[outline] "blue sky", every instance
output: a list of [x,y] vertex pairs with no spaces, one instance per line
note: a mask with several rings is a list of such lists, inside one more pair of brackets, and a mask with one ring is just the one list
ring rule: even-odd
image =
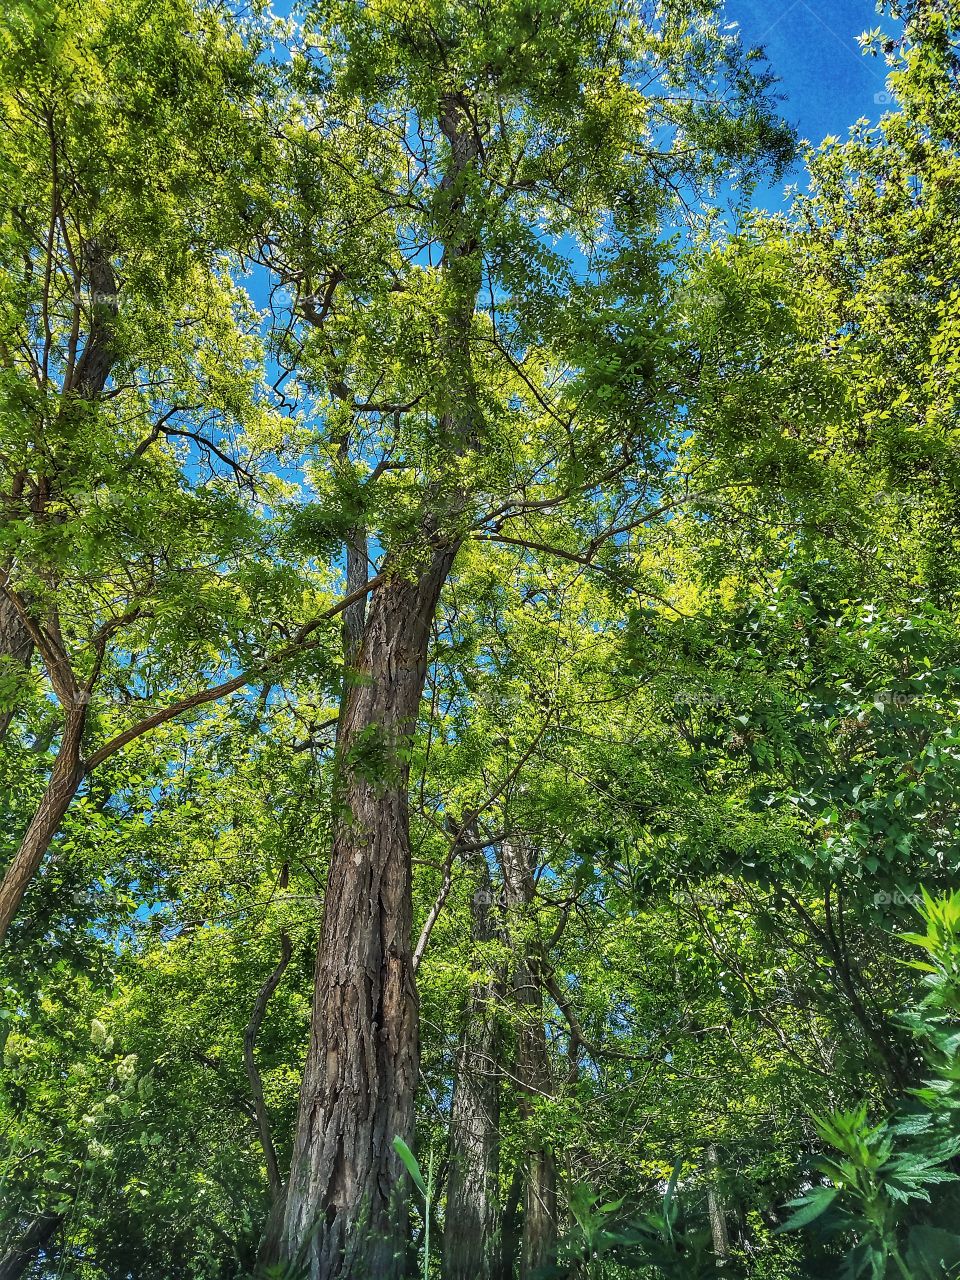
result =
[[745,45],[763,45],[787,97],[784,113],[802,135],[816,145],[828,134],[843,134],[861,115],[875,119],[884,109],[875,96],[884,93],[886,69],[883,59],[864,57],[857,44],[857,35],[879,26],[894,31],[890,19],[878,15],[872,0],[727,0],[726,7],[730,20],[739,22]]
[[[827,135],[844,136],[851,125],[861,116],[875,121],[886,109],[884,102],[886,67],[882,58],[864,57],[857,44],[857,35],[880,26],[892,32],[897,29],[890,19],[877,13],[873,0],[726,0],[728,19],[739,23],[745,46],[763,45],[786,98],[781,113],[797,128],[799,135],[817,146]],[[757,192],[757,199],[767,204],[778,204],[775,193]]]

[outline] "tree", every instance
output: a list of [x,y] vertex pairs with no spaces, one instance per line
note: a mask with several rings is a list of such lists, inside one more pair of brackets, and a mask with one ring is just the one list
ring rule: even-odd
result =
[[248,660],[258,649],[243,607],[267,587],[236,573],[237,554],[262,538],[248,496],[259,460],[284,434],[258,395],[259,348],[249,301],[230,275],[230,256],[249,242],[263,196],[256,175],[265,149],[258,24],[239,25],[218,11],[176,2],[158,7],[100,4],[80,12],[70,4],[14,5],[0,51],[0,74],[6,123],[0,143],[3,195],[3,311],[0,320],[0,419],[3,431],[0,650],[4,735],[28,698],[35,655],[59,706],[58,747],[43,793],[19,843],[12,846],[0,893],[0,937],[5,933],[72,801],[92,769],[136,736],[211,696],[206,668]]
[[502,1268],[502,1244],[499,1224],[500,1070],[502,1032],[497,1011],[498,981],[503,976],[483,953],[495,937],[494,898],[489,868],[482,850],[474,857],[476,890],[473,895],[471,941],[477,946],[480,978],[471,987],[466,1006],[455,1068],[450,1109],[448,1172],[446,1195],[443,1266],[444,1280],[496,1280]]
[[[293,301],[277,355],[320,393],[325,409],[313,477],[322,497],[313,516],[318,537],[339,534],[362,581],[366,556],[380,557],[364,613],[356,612],[356,662],[340,714],[336,790],[341,816],[335,828],[317,966],[314,1017],[287,1201],[287,1254],[308,1257],[311,1276],[399,1275],[403,1253],[402,1170],[392,1138],[410,1139],[418,1068],[417,1000],[411,973],[408,756],[427,668],[428,640],[441,593],[465,538],[476,536],[530,547],[558,531],[560,554],[591,562],[605,547],[612,563],[620,538],[685,500],[663,465],[677,443],[655,239],[680,193],[789,158],[790,138],[768,113],[766,77],[720,28],[713,4],[671,6],[657,19],[585,5],[504,5],[494,13],[464,4],[429,11],[344,5],[310,15],[290,76],[298,121],[289,134],[287,201],[264,247],[264,260]],[[581,273],[563,238],[580,241],[588,270]]]

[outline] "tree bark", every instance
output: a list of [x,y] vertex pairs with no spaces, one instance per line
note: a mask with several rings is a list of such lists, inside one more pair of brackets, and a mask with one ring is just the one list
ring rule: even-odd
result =
[[[257,1264],[262,1270],[279,1262],[286,1202],[286,1183],[281,1172],[265,1102],[261,1075],[255,1059],[255,1044],[267,1006],[278,986],[292,958],[292,942],[286,930],[280,929],[280,960],[258,993],[244,1036],[244,1058],[262,1148],[264,1152],[270,1195],[270,1206],[257,1255]],[[289,882],[289,867],[284,863],[277,885],[282,890],[286,890]]]
[[[21,617],[12,602],[5,594],[0,593],[0,672],[8,673],[11,665],[14,669],[13,674],[19,674],[17,668],[29,670],[34,650],[34,642]],[[0,743],[4,740],[16,711],[12,706],[6,709],[0,708]]]
[[[344,611],[342,632],[345,673],[345,679],[349,679],[362,646],[366,608],[366,598],[362,596]],[[346,545],[346,590],[349,595],[359,590],[368,582],[368,546],[364,529],[358,528],[352,531]]]
[[719,1159],[715,1144],[711,1143],[707,1149],[707,1158],[710,1178],[707,1191],[708,1212],[715,1256],[719,1263],[725,1263],[729,1254],[729,1240],[724,1209],[716,1187],[716,1175],[719,1169]]
[[95,402],[104,391],[116,358],[114,343],[114,329],[119,310],[118,286],[106,246],[95,240],[84,243],[82,257],[83,269],[93,300],[91,320],[83,352],[64,384],[63,392],[89,402]]
[[522,1244],[521,1203],[524,1193],[524,1170],[520,1167],[516,1167],[512,1176],[504,1204],[500,1222],[501,1243],[499,1265],[494,1280],[514,1280],[515,1272],[515,1261],[519,1256]]
[[392,579],[375,591],[369,605],[362,646],[341,716],[335,787],[335,830],[317,961],[311,1037],[301,1094],[285,1217],[285,1256],[305,1263],[311,1280],[399,1280],[404,1270],[407,1196],[402,1165],[392,1145],[397,1135],[412,1145],[415,1091],[419,1072],[418,1005],[411,965],[412,892],[408,821],[408,749],[415,727],[425,679],[430,625],[457,547],[439,548],[415,580]]
[[1,944],[30,884],[40,867],[42,860],[66,813],[84,776],[81,748],[87,710],[85,702],[65,710],[65,722],[60,746],[47,787],[20,845],[0,885],[0,942]]
[[[522,946],[512,977],[512,993],[517,1019],[517,1050],[516,1073],[521,1086],[519,1108],[528,1128],[524,1190],[524,1205],[519,1274],[521,1280],[526,1280],[555,1262],[557,1251],[557,1172],[554,1154],[549,1145],[535,1134],[535,1096],[552,1094],[553,1080],[547,1045],[542,992],[536,963],[527,946]],[[533,899],[535,888],[533,877],[533,851],[505,841],[502,847],[502,867],[509,924],[520,915]]]
[[292,944],[289,936],[285,930],[281,930],[281,955],[280,960],[259,991],[244,1036],[244,1062],[253,1103],[258,1133],[264,1154],[268,1183],[273,1201],[280,1199],[283,1193],[283,1181],[272,1137],[269,1116],[265,1101],[262,1080],[255,1058],[256,1039],[269,1001],[280,982],[292,956]]
[[[405,1269],[408,1181],[393,1145],[396,1136],[413,1145],[415,1091],[419,1074],[418,1004],[412,961],[412,872],[409,841],[409,752],[425,681],[430,633],[441,591],[460,545],[458,533],[442,531],[441,514],[454,530],[467,495],[442,488],[422,494],[425,516],[418,536],[429,550],[418,564],[398,572],[390,555],[366,611],[345,620],[344,642],[353,669],[345,682],[335,755],[334,832],[318,953],[310,1041],[301,1092],[284,1225],[284,1257],[306,1267],[310,1280],[399,1280]],[[438,122],[451,147],[441,186],[450,192],[442,265],[451,275],[451,306],[446,329],[453,406],[439,418],[445,447],[456,459],[477,436],[476,393],[470,366],[470,332],[481,279],[478,245],[461,221],[466,195],[462,177],[479,153],[479,140],[461,101],[452,94],[441,101]],[[348,573],[365,575],[366,535],[358,528],[348,540]]]
[[20,1238],[8,1248],[0,1259],[0,1280],[21,1280],[41,1251],[47,1247],[62,1222],[62,1215],[48,1211],[37,1215]]
[[[497,1280],[500,1268],[499,1209],[499,1051],[496,1007],[503,976],[491,971],[483,982],[472,988],[465,1012],[465,1023],[457,1058],[451,1106],[448,1178],[442,1268],[443,1280]],[[471,932],[473,943],[489,942],[495,935],[491,905],[491,879],[483,853],[476,860],[480,886],[474,897]]]

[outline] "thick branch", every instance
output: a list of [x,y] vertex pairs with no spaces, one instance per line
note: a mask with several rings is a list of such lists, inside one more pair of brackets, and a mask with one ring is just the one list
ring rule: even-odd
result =
[[63,1215],[50,1211],[45,1211],[38,1214],[29,1224],[19,1239],[12,1243],[0,1259],[0,1280],[20,1280],[31,1267],[41,1250],[46,1250],[51,1240],[63,1221]]

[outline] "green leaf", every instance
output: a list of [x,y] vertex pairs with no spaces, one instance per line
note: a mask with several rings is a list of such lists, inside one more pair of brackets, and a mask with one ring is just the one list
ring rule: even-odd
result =
[[682,1158],[678,1158],[672,1171],[663,1199],[663,1211],[668,1233],[671,1239],[673,1235],[672,1228],[672,1223],[676,1215],[676,1207],[673,1203],[682,1165]]
[[817,1219],[828,1209],[839,1194],[839,1189],[834,1187],[820,1187],[799,1199],[787,1203],[798,1206],[797,1211],[783,1224],[777,1229],[778,1233],[795,1230],[807,1225]]
[[412,1151],[400,1136],[396,1136],[393,1141],[393,1146],[423,1197],[427,1199],[428,1195],[427,1188],[419,1165]]

